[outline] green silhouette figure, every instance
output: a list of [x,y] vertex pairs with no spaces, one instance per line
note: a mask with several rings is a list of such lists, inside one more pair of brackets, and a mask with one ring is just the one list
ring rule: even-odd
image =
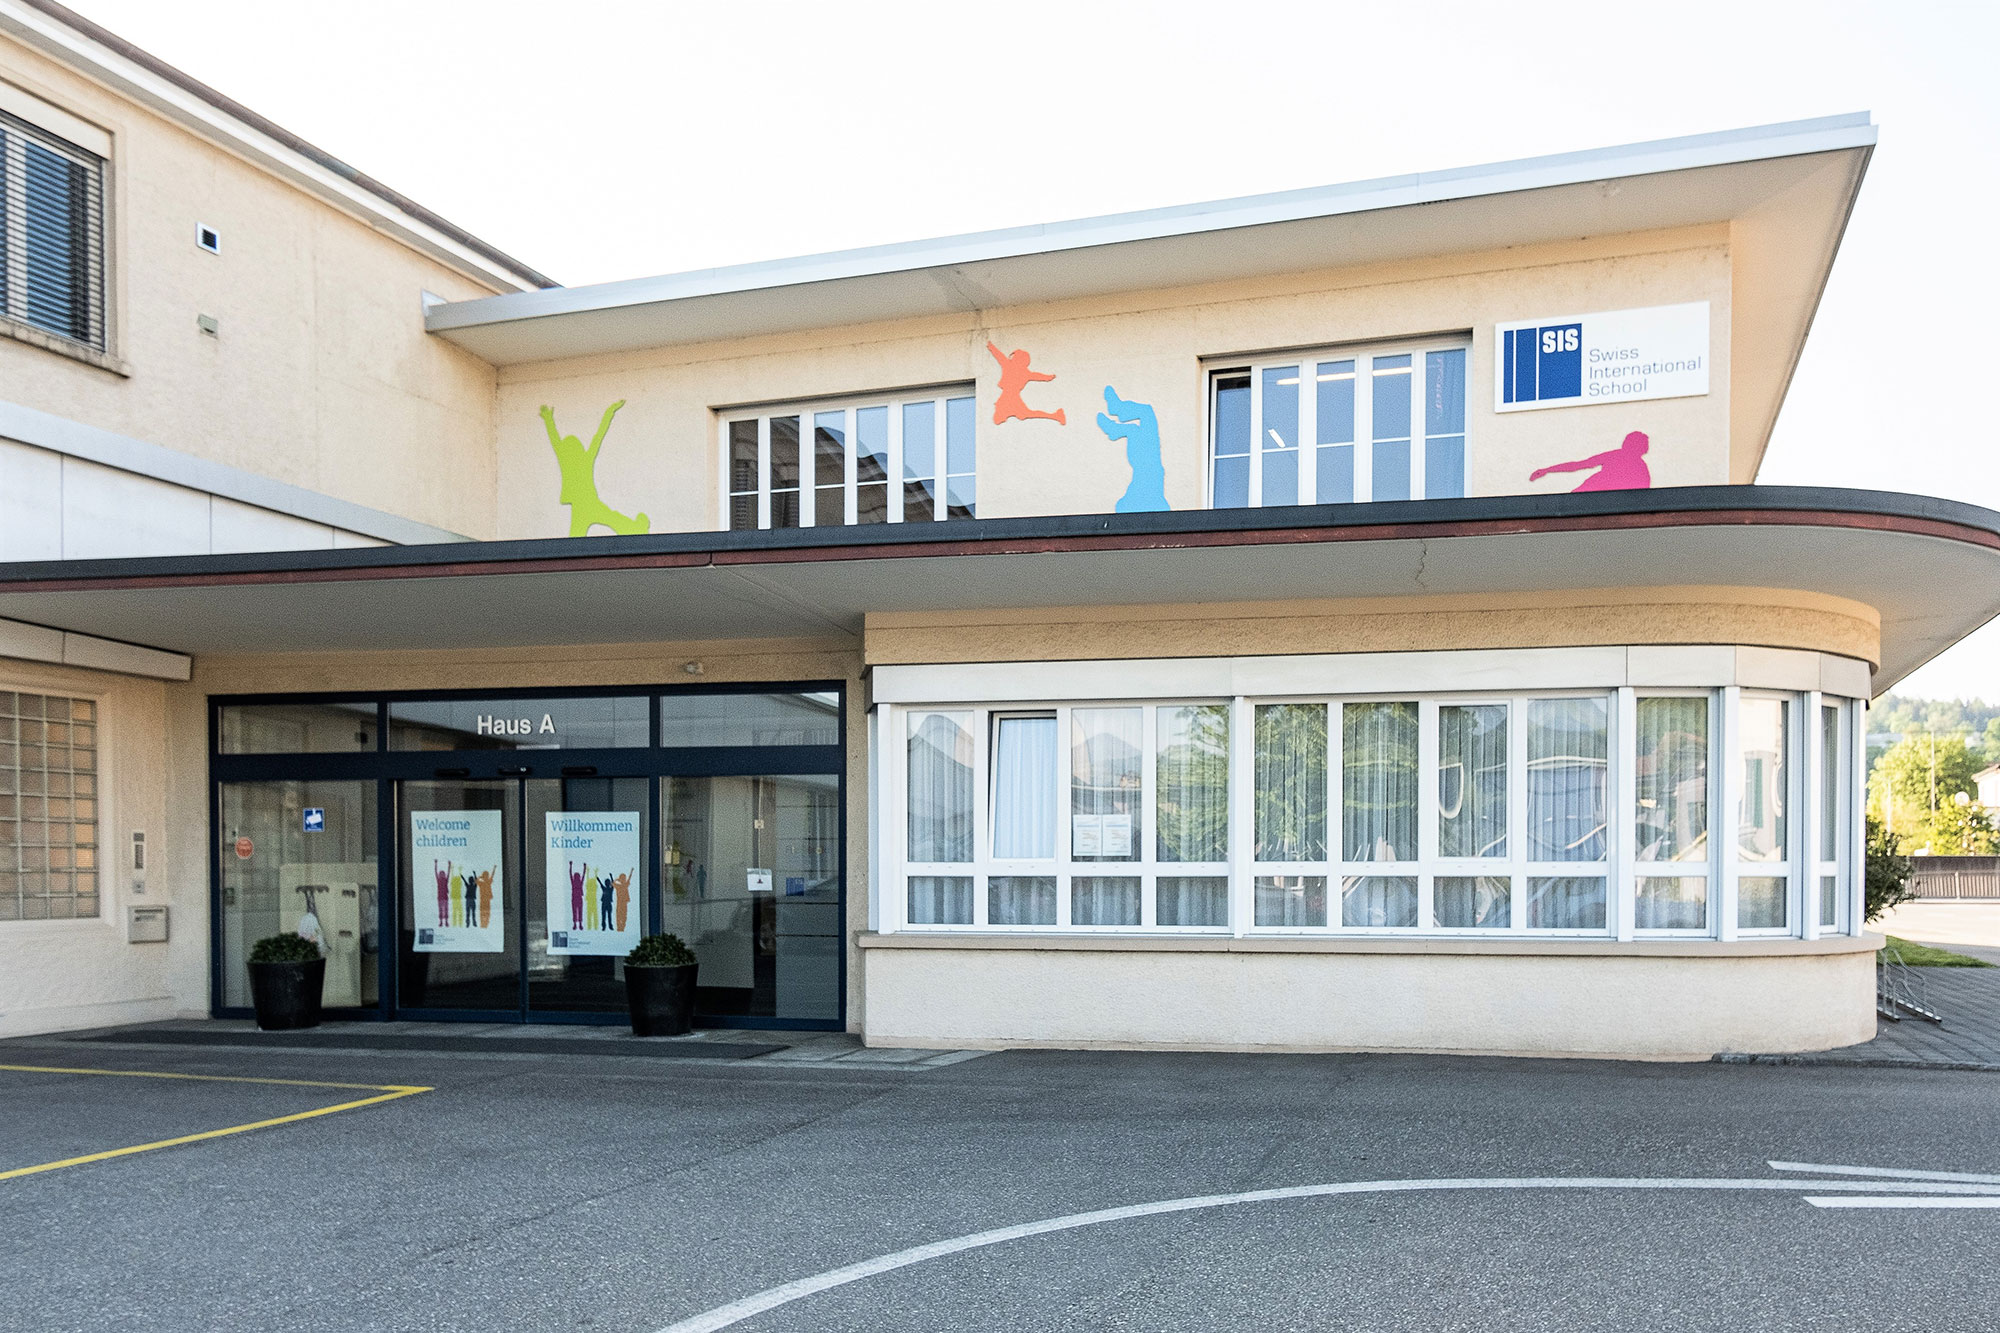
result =
[[625,400],[617,400],[605,410],[590,446],[586,449],[577,437],[561,435],[555,421],[552,407],[545,405],[539,409],[562,475],[559,503],[567,504],[571,509],[570,537],[585,537],[593,526],[603,526],[618,534],[642,534],[650,531],[650,520],[644,512],[629,518],[607,506],[599,496],[594,476],[595,465],[614,415],[625,405]]

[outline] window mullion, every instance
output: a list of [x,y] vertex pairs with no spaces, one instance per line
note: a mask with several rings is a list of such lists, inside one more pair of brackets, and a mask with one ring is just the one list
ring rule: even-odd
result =
[[1716,764],[1717,778],[1713,784],[1715,804],[1710,825],[1711,830],[1722,829],[1722,837],[1712,836],[1717,907],[1717,937],[1727,942],[1738,938],[1738,877],[1735,854],[1742,788],[1742,762],[1739,739],[1740,688],[1732,684],[1721,689],[1721,725],[1718,731],[1720,763]]
[[1796,728],[1804,742],[1799,768],[1804,798],[1796,804],[1799,853],[1794,859],[1794,871],[1799,877],[1800,888],[1796,896],[1801,909],[1800,936],[1811,941],[1820,938],[1821,899],[1822,793],[1831,776],[1825,770],[1823,747],[1822,693],[1811,690],[1804,695],[1804,723]]
[[1262,366],[1253,364],[1250,370],[1250,413],[1248,506],[1253,508],[1262,507],[1263,439],[1262,387]]
[[1140,879],[1140,925],[1147,929],[1157,928],[1157,893],[1158,869],[1156,861],[1158,837],[1157,822],[1157,718],[1159,704],[1141,705],[1141,795],[1133,832],[1139,856],[1137,868]]
[[1356,354],[1355,359],[1354,400],[1355,404],[1353,485],[1355,502],[1372,501],[1373,421],[1373,355]]
[[1342,892],[1342,866],[1345,844],[1343,795],[1344,785],[1344,704],[1336,700],[1326,704],[1327,754],[1327,798],[1325,868],[1327,883],[1328,928],[1337,931],[1343,929]]
[[1439,787],[1439,718],[1437,701],[1425,698],[1418,701],[1419,714],[1417,807],[1418,825],[1418,905],[1417,928],[1424,931],[1437,929],[1434,900],[1434,873],[1438,857]]
[[1412,499],[1426,499],[1427,487],[1425,468],[1427,448],[1427,419],[1425,415],[1428,360],[1426,351],[1415,348],[1411,353],[1410,391],[1412,395],[1410,417],[1410,495]]
[[992,874],[991,827],[991,803],[993,796],[991,777],[991,710],[981,708],[972,711],[974,788],[973,797],[973,925],[982,928],[989,926],[987,882]]
[[1636,925],[1636,891],[1637,736],[1636,691],[1626,685],[1616,690],[1611,752],[1614,763],[1611,787],[1611,817],[1606,821],[1610,842],[1608,902],[1612,915],[1611,928],[1618,941],[1632,941]]
[[1246,936],[1253,921],[1254,757],[1254,713],[1248,698],[1237,695],[1230,700],[1228,801],[1229,807],[1228,863],[1229,867],[1229,921],[1232,936]]
[[1527,745],[1528,711],[1525,696],[1509,699],[1508,764],[1508,795],[1510,906],[1510,931],[1525,932],[1527,923],[1528,799]]
[[770,436],[771,416],[761,414],[758,419],[758,528],[765,529],[771,528],[771,453]]

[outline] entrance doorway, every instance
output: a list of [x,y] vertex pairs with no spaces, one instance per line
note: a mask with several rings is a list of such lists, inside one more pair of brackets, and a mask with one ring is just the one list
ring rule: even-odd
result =
[[229,1017],[249,1012],[242,960],[258,937],[298,929],[310,913],[328,954],[327,1008],[348,1016],[502,1022],[621,1021],[625,1011],[623,957],[644,933],[676,933],[697,952],[697,1021],[707,1025],[836,1028],[844,1022],[844,784],[840,689],[781,690],[407,696],[216,700],[215,1012]]

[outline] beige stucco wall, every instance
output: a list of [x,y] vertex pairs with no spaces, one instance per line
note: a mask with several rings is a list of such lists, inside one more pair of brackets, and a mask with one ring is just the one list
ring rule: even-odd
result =
[[[168,873],[169,865],[185,872],[189,831],[167,817],[166,685],[154,680],[0,659],[0,688],[94,699],[98,704],[100,911],[96,920],[0,923],[0,1036],[164,1018],[190,1009],[186,978],[206,973],[207,874]],[[170,939],[167,943],[127,944],[126,913],[135,904],[169,906]],[[128,869],[131,834],[146,832],[150,860],[145,893],[134,894]],[[191,848],[198,856],[206,841],[196,829]]]
[[1814,650],[1879,663],[1880,615],[1865,604],[1815,593],[1757,588],[1662,587],[1569,590],[1503,596],[1458,596],[916,613],[872,613],[866,618],[866,656],[870,664],[1105,659],[1344,652],[1417,651],[1625,644],[1738,644]]
[[[569,519],[557,500],[560,477],[537,409],[551,404],[563,431],[588,441],[606,405],[624,399],[596,471],[600,494],[616,510],[648,513],[654,532],[717,528],[721,459],[716,408],[973,381],[978,395],[979,514],[990,517],[1111,511],[1130,479],[1122,445],[1109,442],[1094,425],[1106,385],[1156,408],[1169,501],[1177,509],[1204,505],[1205,366],[1268,351],[1456,333],[1473,335],[1467,387],[1471,494],[1571,490],[1575,474],[1527,482],[1534,467],[1613,449],[1630,429],[1649,432],[1655,485],[1721,484],[1728,479],[1730,262],[1727,227],[1713,226],[1190,287],[1167,287],[1128,295],[511,367],[500,373],[496,425],[500,472],[498,531],[509,537],[562,535]],[[1504,321],[1699,300],[1711,302],[1711,393],[1701,397],[1496,414],[1493,409],[1492,325]],[[1065,410],[1068,422],[991,422],[998,370],[985,345],[1029,350],[1035,368],[1058,376],[1024,394],[1031,406]]]
[[1026,1046],[1294,1051],[1423,1051],[1698,1059],[1720,1052],[1780,1053],[1819,1050],[1866,1041],[1875,1034],[1873,937],[1749,945],[1585,943],[1564,948],[1515,945],[1508,952],[1457,941],[1383,943],[1256,940],[1115,945],[1083,940],[926,939],[904,935],[862,937],[868,1045],[941,1048]]
[[[108,132],[114,139],[107,192],[110,352],[126,373],[76,360],[30,342],[0,336],[0,398],[468,535],[494,536],[493,368],[423,330],[421,293],[468,300],[493,291],[18,43],[0,37],[0,78]],[[221,253],[207,253],[194,242],[198,222],[219,230]],[[219,320],[219,337],[199,333],[198,314]]]

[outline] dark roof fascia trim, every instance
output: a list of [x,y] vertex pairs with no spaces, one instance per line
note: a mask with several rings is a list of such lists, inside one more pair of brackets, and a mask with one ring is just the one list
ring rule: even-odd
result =
[[372,194],[413,219],[437,231],[540,289],[558,288],[562,285],[397,191],[308,142],[288,130],[54,0],[25,0],[25,3],[248,126]]
[[396,547],[0,564],[0,593],[91,589],[480,576],[539,572],[747,565],[939,556],[989,556],[1076,550],[1130,550],[1357,541],[1423,540],[1543,532],[1731,525],[1830,526],[1902,532],[2000,549],[2000,512],[1941,498],[1838,488],[1723,486],[1300,507],[1020,518],[842,528],[537,539]]

